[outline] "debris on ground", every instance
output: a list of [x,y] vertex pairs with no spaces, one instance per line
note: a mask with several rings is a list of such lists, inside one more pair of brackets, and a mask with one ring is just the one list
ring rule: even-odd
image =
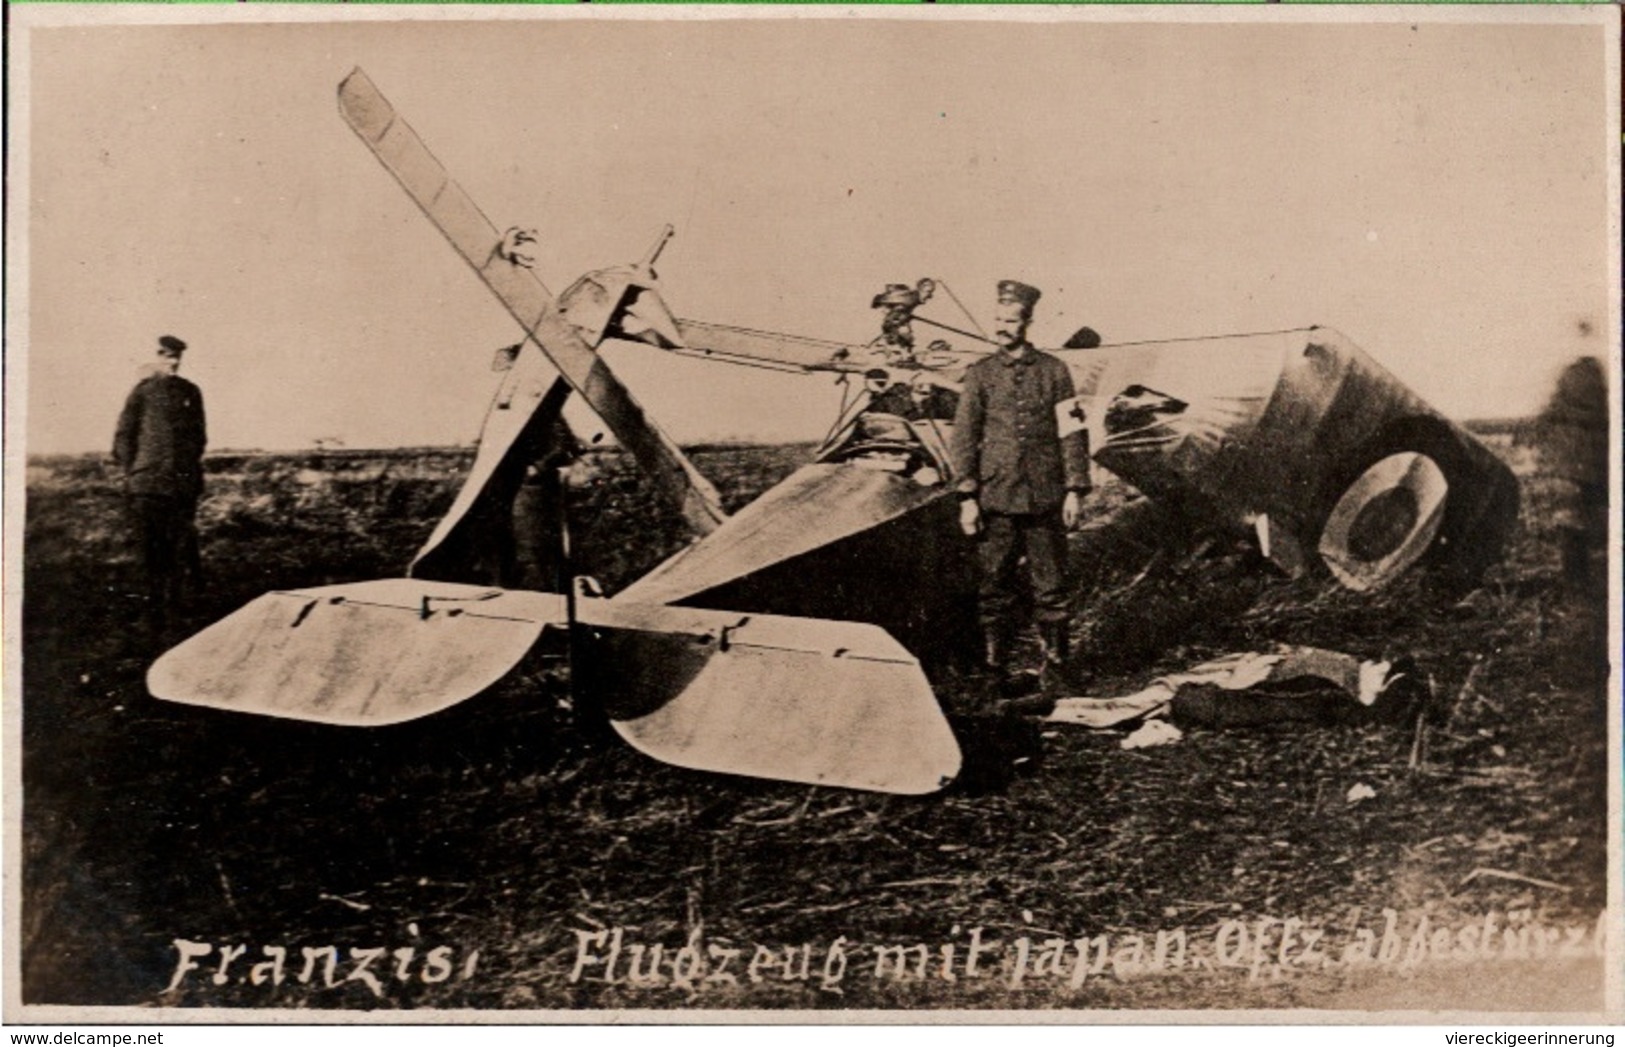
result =
[[1572,890],[1570,887],[1550,881],[1527,876],[1522,874],[1489,868],[1479,867],[1474,869],[1462,879],[1454,890],[1458,892],[1476,879],[1495,879],[1529,884],[1566,893]]
[[1182,726],[1232,727],[1291,722],[1334,724],[1362,722],[1401,722],[1430,691],[1411,659],[1363,660],[1342,652],[1302,646],[1280,646],[1272,651],[1227,654],[1179,673],[1161,677],[1139,692],[1116,698],[1069,697],[1057,700],[1046,721],[1105,729],[1162,717]]
[[1153,684],[1149,689],[1119,698],[1101,698],[1071,697],[1057,700],[1053,711],[1043,718],[1048,722],[1076,724],[1097,729],[1106,729],[1165,714],[1173,693],[1159,684]]
[[1183,733],[1174,725],[1164,720],[1152,719],[1142,724],[1139,728],[1128,735],[1120,741],[1120,748],[1127,750],[1155,747],[1177,743],[1183,738]]

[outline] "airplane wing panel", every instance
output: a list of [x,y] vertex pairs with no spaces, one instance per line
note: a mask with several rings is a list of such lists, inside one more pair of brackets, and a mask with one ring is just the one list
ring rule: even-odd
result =
[[581,617],[588,626],[581,684],[602,699],[615,730],[631,745],[655,759],[686,768],[792,782],[913,795],[932,793],[946,786],[960,771],[959,746],[916,659],[881,628],[863,623],[624,604],[613,601],[581,601]]
[[[589,655],[572,667],[579,686],[601,703],[616,730],[640,751],[678,766],[787,781],[910,794],[935,792],[958,774],[959,748],[916,659],[882,629],[863,623],[633,604],[585,598],[578,602],[579,649]],[[516,667],[546,630],[569,626],[567,599],[562,595],[400,578],[267,593],[159,657],[146,676],[149,692],[165,701],[332,725],[375,728],[432,715],[486,691]]]
[[946,485],[924,486],[904,477],[847,464],[816,463],[802,467],[756,501],[740,510],[722,528],[673,556],[627,588],[620,597],[643,603],[675,603],[869,530],[950,494]]
[[404,579],[386,580],[267,593],[165,653],[149,669],[146,686],[155,697],[179,703],[342,726],[382,726],[427,716],[472,697],[501,679],[524,657],[550,622],[564,619],[564,596]]
[[699,534],[707,534],[725,519],[718,493],[605,366],[581,335],[559,315],[553,295],[531,269],[507,259],[500,249],[504,239],[361,70],[356,69],[339,86],[339,104],[346,121],[526,331],[527,338],[556,366],[563,377],[583,396]]
[[480,524],[476,507],[489,489],[498,492],[498,497],[512,498],[528,464],[552,443],[544,443],[572,390],[540,354],[527,352],[516,359],[487,413],[476,456],[453,503],[415,555],[408,571],[412,576],[445,578],[446,567],[458,568],[458,551],[465,548]]

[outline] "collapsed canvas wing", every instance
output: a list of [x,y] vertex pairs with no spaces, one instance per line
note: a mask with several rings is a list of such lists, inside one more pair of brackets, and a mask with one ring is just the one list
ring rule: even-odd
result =
[[671,603],[685,600],[865,532],[947,496],[946,485],[926,485],[900,475],[844,464],[820,462],[804,466],[733,516],[710,535],[673,556],[627,588],[621,596],[642,603]]
[[[1097,460],[1108,468],[1144,482],[1153,492],[1169,483],[1198,483],[1218,452],[1250,433],[1279,387],[1285,355],[1301,343],[1301,332],[1131,346],[1068,354],[1080,398],[1084,400]],[[1157,470],[1173,473],[1166,482],[1158,480]]]

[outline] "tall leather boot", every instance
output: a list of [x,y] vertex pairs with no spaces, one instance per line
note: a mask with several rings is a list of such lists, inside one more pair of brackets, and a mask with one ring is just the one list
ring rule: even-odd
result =
[[996,677],[1001,677],[1006,673],[1010,652],[1008,634],[1003,628],[985,628],[983,634],[984,644],[983,669]]
[[1065,620],[1041,622],[1039,628],[1040,640],[1046,667],[1060,667],[1065,665],[1069,656],[1069,633],[1068,624]]
[[1042,689],[1046,694],[1064,696],[1078,694],[1084,681],[1080,680],[1071,670],[1069,664],[1069,622],[1061,621],[1040,623],[1039,632],[1044,661],[1041,671]]

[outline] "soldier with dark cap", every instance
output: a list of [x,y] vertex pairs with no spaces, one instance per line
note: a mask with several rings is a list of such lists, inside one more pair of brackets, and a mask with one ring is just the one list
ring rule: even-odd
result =
[[159,338],[156,359],[129,395],[118,421],[112,459],[122,472],[145,590],[147,623],[160,632],[177,606],[183,584],[198,585],[202,579],[195,514],[203,486],[202,457],[207,439],[202,393],[195,384],[177,375],[186,343],[170,334]]
[[1075,398],[1074,382],[1064,362],[1033,347],[1025,336],[1040,290],[1015,280],[1000,281],[994,331],[1000,350],[972,365],[965,374],[951,444],[964,533],[978,539],[978,615],[984,635],[986,667],[1002,675],[1006,668],[1014,625],[1016,566],[1026,556],[1047,669],[1061,669],[1067,657],[1069,614],[1065,533],[1079,521],[1082,497],[1091,490],[1086,432],[1080,428],[1062,437],[1056,407]]

